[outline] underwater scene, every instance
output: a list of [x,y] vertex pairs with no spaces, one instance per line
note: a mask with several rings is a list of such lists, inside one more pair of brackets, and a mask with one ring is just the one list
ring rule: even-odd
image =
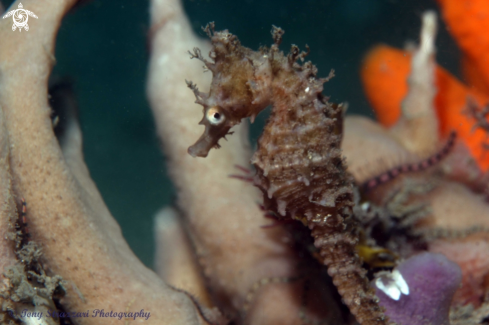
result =
[[341,325],[489,325],[489,4],[488,0],[313,0],[295,1],[151,0],[147,1],[113,0],[0,0],[0,324],[134,324],[289,325],[308,324]]

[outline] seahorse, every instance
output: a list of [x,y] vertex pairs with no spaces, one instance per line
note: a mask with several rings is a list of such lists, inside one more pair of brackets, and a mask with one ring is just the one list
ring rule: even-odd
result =
[[218,141],[229,133],[230,129],[248,116],[253,121],[257,114],[271,104],[272,108],[271,115],[258,142],[258,147],[251,161],[257,171],[253,182],[264,193],[264,207],[284,219],[299,220],[310,229],[322,263],[326,265],[329,273],[343,300],[361,325],[380,325],[389,323],[370,285],[355,249],[358,241],[358,226],[352,212],[353,202],[353,178],[347,173],[345,162],[341,155],[343,105],[332,104],[322,94],[324,83],[333,77],[333,70],[327,78],[317,78],[317,68],[310,62],[300,63],[308,53],[300,51],[294,44],[287,56],[279,48],[284,31],[273,25],[272,34],[274,42],[270,48],[261,47],[258,52],[242,46],[237,37],[227,31],[215,31],[212,22],[204,30],[210,38],[213,46],[209,56],[213,62],[204,59],[199,49],[195,48],[191,56],[202,61],[213,76],[209,94],[202,93],[191,81],[186,83],[194,91],[196,102],[204,106],[204,117],[200,123],[205,125],[205,132],[188,151],[192,156],[206,157],[211,148],[219,147]]

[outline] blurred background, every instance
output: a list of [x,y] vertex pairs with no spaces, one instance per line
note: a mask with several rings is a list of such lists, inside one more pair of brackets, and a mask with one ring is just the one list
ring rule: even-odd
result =
[[[121,225],[124,236],[133,250],[147,266],[152,267],[154,250],[153,217],[161,207],[173,204],[176,193],[166,173],[165,158],[158,141],[152,116],[145,94],[145,87],[148,57],[149,1],[136,0],[94,0],[78,5],[65,18],[59,31],[56,52],[56,65],[52,74],[73,79],[80,110],[80,117],[84,138],[84,153],[90,172],[111,212]],[[308,59],[318,66],[320,76],[325,76],[334,68],[337,76],[326,85],[324,94],[330,96],[333,102],[349,102],[349,114],[373,115],[363,93],[359,77],[359,70],[365,53],[375,44],[383,43],[402,48],[407,41],[418,41],[421,14],[426,10],[438,10],[435,1],[431,0],[255,0],[232,1],[224,0],[184,0],[184,6],[195,32],[204,37],[201,27],[212,21],[216,21],[216,29],[228,29],[239,37],[243,45],[256,49],[261,45],[271,45],[271,24],[284,28],[286,33],[281,48],[287,52],[291,44],[297,44],[302,50],[307,43],[311,49]],[[459,52],[441,20],[437,42],[437,61],[458,77]],[[253,126],[251,136],[255,141],[266,118],[262,117]],[[13,1],[2,0],[4,7],[8,8]],[[36,20],[32,19],[31,28],[35,28]],[[180,86],[186,87],[184,79]]]

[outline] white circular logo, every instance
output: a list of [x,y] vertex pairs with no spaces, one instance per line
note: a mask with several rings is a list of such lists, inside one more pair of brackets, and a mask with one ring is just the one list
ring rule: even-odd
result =
[[33,17],[37,19],[38,17],[32,12],[28,10],[23,9],[23,5],[19,2],[18,9],[12,10],[8,12],[2,17],[3,19],[7,18],[11,16],[13,17],[13,21],[12,30],[15,31],[18,27],[19,31],[21,31],[23,27],[27,32],[29,29],[29,27],[27,23],[28,22],[28,18],[29,16]]

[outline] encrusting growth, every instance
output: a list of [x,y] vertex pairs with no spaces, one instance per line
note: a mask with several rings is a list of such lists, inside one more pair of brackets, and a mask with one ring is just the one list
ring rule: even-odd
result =
[[329,103],[322,95],[323,84],[333,76],[332,71],[327,79],[316,78],[317,69],[311,62],[297,63],[298,58],[303,62],[307,52],[300,52],[294,44],[287,56],[279,48],[284,30],[273,26],[272,32],[274,43],[270,49],[262,47],[258,52],[242,47],[236,36],[227,31],[215,32],[212,23],[204,29],[211,39],[213,47],[210,56],[214,62],[205,61],[198,49],[194,49],[192,56],[201,60],[214,75],[209,94],[201,93],[193,83],[187,82],[189,87],[194,91],[198,103],[204,106],[204,117],[200,124],[205,124],[205,132],[197,142],[187,150],[193,156],[206,157],[211,147],[218,147],[218,140],[228,134],[231,127],[239,123],[245,117],[253,118],[270,104],[273,108],[271,116],[259,141],[258,148],[251,161],[257,172],[253,182],[264,194],[264,207],[284,220],[299,220],[310,229],[322,263],[328,266],[328,271],[345,303],[361,325],[379,325],[388,323],[369,284],[360,260],[355,251],[355,247],[358,241],[357,224],[352,212],[353,202],[352,178],[347,172],[341,153],[343,106]]

